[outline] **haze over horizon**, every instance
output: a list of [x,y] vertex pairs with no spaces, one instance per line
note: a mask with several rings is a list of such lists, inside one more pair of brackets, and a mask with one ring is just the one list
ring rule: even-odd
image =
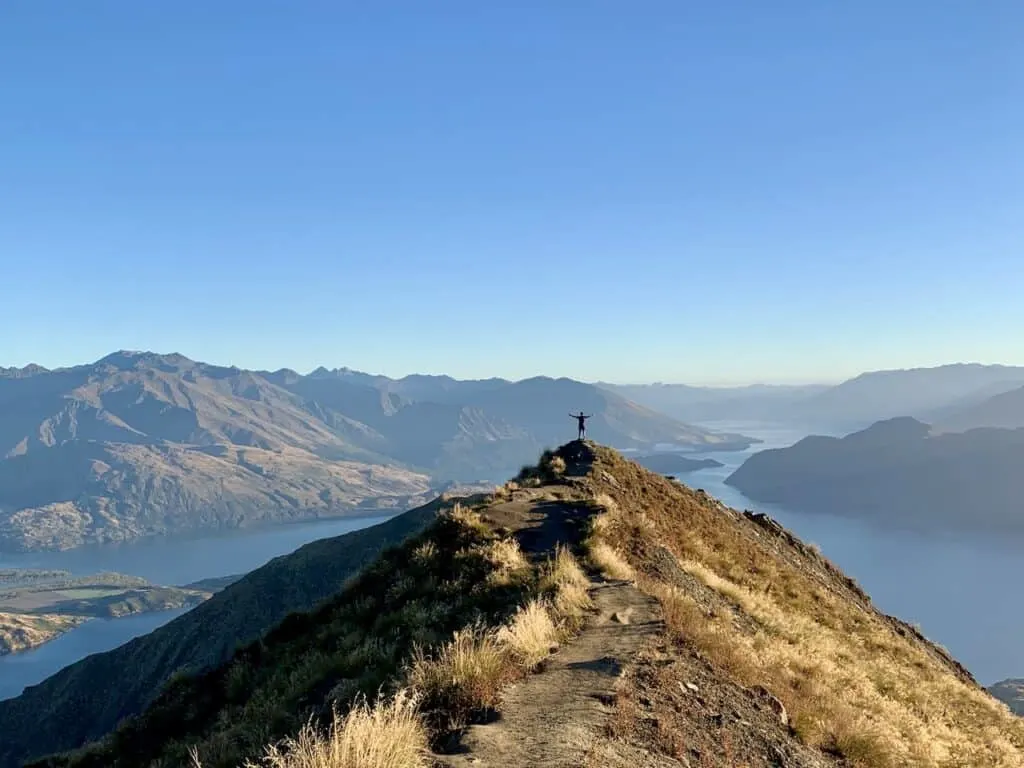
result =
[[194,359],[249,368],[340,366],[397,376],[412,372],[518,379],[538,374],[615,382],[669,381],[696,384],[839,381],[864,371],[976,360],[1021,364],[1024,192],[1024,54],[1017,43],[1024,5],[1004,0],[979,5],[755,3],[691,6],[655,2],[642,13],[611,3],[496,7],[458,1],[439,8],[307,4],[302,10],[263,1],[195,6],[141,5],[110,1],[51,11],[39,3],[9,3],[0,20],[0,67],[19,74],[0,84],[0,310],[2,364],[59,366],[96,359],[116,349],[178,350]]
[[51,370],[92,364],[116,352],[147,353],[162,355],[180,354],[196,362],[248,370],[272,372],[283,369],[290,369],[302,375],[307,375],[321,368],[332,370],[344,369],[359,373],[396,379],[411,375],[447,375],[457,379],[478,379],[501,378],[514,381],[536,377],[559,378],[563,377],[591,383],[600,383],[626,386],[635,385],[683,385],[699,387],[794,386],[835,385],[861,374],[882,370],[895,370],[921,368],[930,368],[952,365],[1014,366],[1021,364],[998,361],[987,362],[974,360],[941,362],[930,365],[913,365],[897,366],[891,369],[874,369],[856,372],[843,379],[787,380],[767,380],[761,379],[734,381],[694,380],[680,381],[617,379],[585,379],[569,374],[553,374],[543,371],[537,371],[521,376],[506,376],[490,373],[466,376],[455,376],[446,370],[410,370],[388,371],[370,370],[344,363],[320,363],[303,369],[287,365],[245,365],[229,360],[205,360],[177,350],[125,349],[121,348],[88,360],[80,360],[47,365],[35,359],[11,365],[0,359],[0,369],[7,367],[22,368],[33,365],[38,365]]

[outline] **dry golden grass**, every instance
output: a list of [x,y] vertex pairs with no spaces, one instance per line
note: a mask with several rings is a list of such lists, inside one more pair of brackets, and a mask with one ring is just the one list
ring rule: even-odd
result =
[[[459,728],[471,721],[475,714],[497,706],[501,687],[525,672],[531,671],[557,648],[560,639],[569,635],[578,625],[585,609],[592,604],[588,593],[589,581],[575,557],[564,547],[558,546],[552,558],[542,567],[538,588],[549,595],[550,603],[535,598],[523,605],[505,625],[496,629],[479,626],[456,631],[451,641],[431,655],[418,648],[406,672],[406,683],[423,698],[425,708],[432,713],[445,712],[448,728]],[[517,543],[510,539],[490,542],[486,547],[486,554],[498,571],[516,571],[530,568]]]
[[436,544],[431,540],[427,540],[417,547],[412,553],[413,561],[421,565],[427,565],[436,555],[438,550]]
[[[309,723],[294,737],[267,748],[266,753],[258,762],[246,762],[246,768],[427,768],[430,764],[426,730],[417,712],[417,697],[402,689],[389,701],[380,701],[372,707],[363,702],[358,703],[342,718],[336,713],[327,733],[320,732]],[[193,755],[193,763],[199,768],[198,760]]]
[[534,670],[539,663],[549,656],[558,647],[558,632],[547,607],[536,599],[529,602],[518,611],[508,624],[500,629],[497,636],[498,642],[507,647],[518,664],[527,670]]
[[513,538],[495,540],[487,547],[486,554],[487,558],[495,567],[497,572],[507,573],[521,571],[529,567],[528,563],[522,552],[518,541]]
[[590,584],[589,580],[571,551],[563,545],[559,544],[555,549],[553,557],[549,559],[544,570],[543,581],[556,587],[572,585],[586,589]]
[[605,576],[612,579],[631,580],[635,578],[635,572],[631,565],[610,545],[603,541],[591,541],[588,545],[588,555],[591,561],[599,570]]
[[562,476],[565,472],[567,468],[566,461],[560,456],[554,455],[549,458],[544,467],[547,473],[556,478]]
[[541,590],[552,595],[552,602],[556,616],[564,621],[567,627],[571,631],[578,627],[586,610],[593,604],[589,594],[590,582],[575,557],[566,547],[558,545],[554,555],[544,566],[541,581]]
[[820,599],[833,614],[830,620],[818,620],[805,614],[802,601],[756,593],[720,577],[696,562],[684,561],[682,566],[714,589],[736,601],[765,628],[753,635],[730,634],[730,655],[749,659],[741,676],[770,688],[790,710],[795,728],[805,743],[841,754],[857,765],[884,768],[891,766],[951,767],[965,766],[991,767],[1021,765],[1024,746],[1024,725],[984,692],[949,674],[926,650],[895,633],[880,617],[827,595]]
[[[887,620],[862,601],[843,580],[792,550],[770,548],[751,532],[752,524],[729,516],[711,500],[618,459],[605,459],[605,469],[616,478],[620,488],[609,488],[613,503],[596,529],[643,573],[637,584],[661,600],[670,630],[702,651],[719,668],[744,685],[761,684],[784,702],[798,736],[807,744],[846,758],[851,765],[868,768],[1007,768],[1024,765],[1024,723],[977,686],[960,678],[935,650],[915,638],[898,634]],[[645,555],[660,544],[675,554],[682,568],[735,605],[753,620],[750,631],[739,631],[728,614],[711,616],[689,594],[653,578],[658,569],[645,569]]]
[[454,633],[453,639],[432,655],[417,649],[407,672],[407,683],[423,697],[425,706],[434,711],[446,711],[452,727],[459,727],[469,721],[473,713],[496,706],[501,687],[511,679],[513,671],[506,648],[498,641],[496,631],[475,626]]
[[615,514],[619,509],[619,505],[611,495],[607,493],[600,493],[594,497],[592,504],[599,509],[601,513],[608,514]]
[[469,529],[486,536],[492,535],[491,529],[482,519],[479,512],[469,507],[464,506],[459,502],[455,502],[446,514],[453,520],[459,524]]

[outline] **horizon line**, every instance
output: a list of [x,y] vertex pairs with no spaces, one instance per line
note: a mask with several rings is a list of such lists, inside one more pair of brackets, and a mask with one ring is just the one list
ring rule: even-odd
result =
[[897,368],[882,368],[866,370],[846,377],[814,379],[760,379],[744,381],[729,380],[647,381],[575,378],[571,376],[557,376],[541,373],[515,378],[495,375],[463,378],[446,373],[433,373],[417,371],[397,375],[368,371],[346,365],[331,368],[323,364],[312,367],[304,373],[288,366],[281,366],[275,369],[261,368],[245,368],[235,364],[213,363],[193,358],[179,352],[155,352],[151,350],[136,350],[123,348],[91,361],[51,367],[34,362],[6,367],[15,370],[37,367],[49,371],[59,371],[96,364],[107,358],[120,354],[141,355],[153,355],[159,357],[179,356],[192,362],[254,372],[272,373],[286,369],[304,377],[320,370],[332,372],[342,371],[360,375],[398,380],[412,376],[447,377],[457,381],[473,381],[502,380],[515,383],[535,378],[568,379],[596,386],[634,387],[638,386],[661,387],[687,387],[709,389],[741,389],[759,387],[795,387],[834,386],[869,373],[917,371],[957,366],[1000,367],[1020,367],[1005,363],[985,363],[977,361],[957,361],[925,366],[920,365]]

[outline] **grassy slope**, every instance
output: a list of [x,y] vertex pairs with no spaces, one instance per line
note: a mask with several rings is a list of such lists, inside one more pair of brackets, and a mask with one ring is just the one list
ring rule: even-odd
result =
[[[611,747],[647,751],[662,764],[777,766],[779,749],[792,766],[859,766],[863,768],[1010,768],[1024,763],[1024,725],[982,689],[961,666],[907,625],[878,612],[854,582],[770,520],[736,513],[703,494],[649,472],[606,449],[597,449],[582,467],[573,463],[582,451],[577,444],[564,452],[569,464],[572,494],[594,506],[588,547],[595,564],[616,578],[629,578],[661,603],[667,624],[654,661],[639,655],[627,676],[609,730]],[[75,756],[52,759],[47,766],[120,766],[177,765],[196,744],[206,768],[235,766],[279,737],[297,733],[310,714],[328,716],[332,700],[346,707],[355,691],[373,693],[381,683],[409,684],[427,695],[423,710],[435,739],[458,711],[458,691],[439,697],[440,679],[423,661],[460,655],[458,643],[438,647],[448,633],[482,620],[492,625],[511,615],[539,587],[535,576],[494,579],[501,559],[487,553],[494,534],[470,524],[442,520],[415,539],[394,550],[314,613],[291,616],[263,639],[201,678],[183,678],[168,688],[142,718],[122,728],[116,736]],[[767,745],[751,721],[721,713],[748,711],[755,696],[784,712],[785,731],[775,715],[776,742]],[[717,726],[691,704],[696,700],[673,670],[685,661],[701,674],[700,700],[722,702]],[[486,691],[472,691],[471,701],[496,702],[493,674]],[[464,656],[476,664],[482,658],[471,637]],[[307,730],[307,745],[324,742]],[[417,643],[433,650],[417,656]],[[463,705],[461,715],[480,715]]]
[[68,749],[106,734],[124,717],[141,711],[176,670],[186,667],[199,669],[224,662],[239,643],[249,641],[281,621],[290,611],[307,609],[336,592],[353,573],[376,558],[382,548],[397,543],[429,523],[436,514],[436,503],[411,511],[371,528],[308,544],[292,554],[274,560],[231,585],[205,603],[154,632],[107,653],[93,655],[65,669],[16,698],[0,703],[0,766],[17,765],[17,761],[58,749]]
[[784,705],[796,736],[805,744],[847,758],[853,765],[887,768],[899,766],[1005,768],[1024,764],[1024,724],[984,691],[958,663],[908,625],[878,612],[858,586],[817,554],[768,518],[739,514],[707,496],[642,469],[603,449],[595,466],[593,489],[610,512],[600,522],[598,539],[611,545],[637,574],[638,586],[662,600],[677,655],[691,649],[713,665],[722,684],[765,688]]
[[[337,595],[310,613],[294,613],[260,640],[238,651],[228,663],[199,676],[181,676],[172,681],[142,716],[126,724],[103,742],[69,756],[52,758],[39,764],[103,768],[186,763],[193,747],[205,768],[230,767],[260,755],[268,743],[299,732],[310,717],[329,721],[334,706],[348,707],[359,694],[369,696],[407,676],[416,686],[426,720],[435,739],[485,715],[496,702],[497,689],[519,671],[534,666],[548,651],[556,629],[550,613],[529,598],[545,589],[544,569],[528,565],[512,539],[498,536],[472,512],[456,509],[404,544],[390,550]],[[486,630],[511,620],[502,632]]]

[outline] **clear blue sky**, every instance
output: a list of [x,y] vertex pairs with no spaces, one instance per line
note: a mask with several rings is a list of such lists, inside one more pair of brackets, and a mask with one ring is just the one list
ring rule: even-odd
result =
[[1024,5],[1017,0],[802,2],[300,2],[66,2],[11,0],[0,10],[0,364],[79,364],[120,348],[178,351],[194,358],[249,367],[347,366],[395,375],[413,371],[518,377],[540,373],[619,381],[731,382],[833,380],[867,369],[970,360],[1024,364]]

